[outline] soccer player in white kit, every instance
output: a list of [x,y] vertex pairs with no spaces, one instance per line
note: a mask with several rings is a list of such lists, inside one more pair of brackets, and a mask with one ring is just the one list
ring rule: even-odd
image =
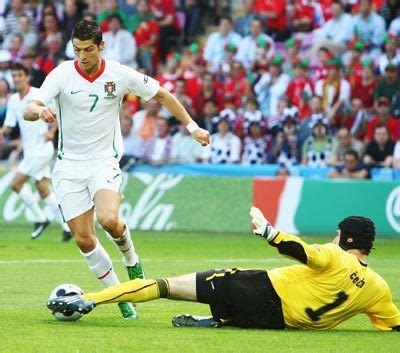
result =
[[[63,222],[56,198],[51,188],[50,181],[50,164],[54,155],[54,149],[52,141],[54,134],[54,130],[49,130],[49,125],[41,120],[34,122],[35,123],[25,121],[23,117],[23,112],[26,106],[39,89],[29,86],[29,70],[21,64],[15,64],[11,70],[13,82],[17,92],[10,97],[7,104],[7,108],[6,117],[2,129],[0,129],[0,138],[10,133],[14,127],[18,124],[21,135],[24,156],[11,183],[12,188],[19,196],[34,216],[36,221],[34,229],[31,235],[32,240],[38,238],[50,223],[49,219],[56,219],[61,225],[64,232],[63,239],[65,240],[71,237],[68,226]],[[46,205],[44,211],[40,207],[38,202],[31,189],[26,183],[31,178],[35,180],[35,184],[41,199],[43,199]]]
[[[141,265],[133,245],[127,223],[119,217],[121,173],[118,163],[123,151],[122,140],[119,119],[119,111],[124,95],[130,91],[147,100],[154,97],[188,128],[193,138],[204,146],[209,144],[209,132],[199,128],[176,98],[166,90],[155,80],[115,61],[101,59],[101,52],[106,44],[102,39],[102,33],[96,22],[83,19],[75,27],[71,36],[76,60],[63,62],[49,74],[39,91],[25,110],[24,119],[34,121],[40,119],[46,122],[52,122],[57,118],[59,130],[58,160],[53,171],[53,185],[60,208],[91,271],[107,287],[120,283],[108,254],[96,237],[94,226],[94,209],[100,224],[109,235],[121,253],[130,279],[144,277]],[[118,303],[124,318],[136,318],[137,314],[131,303]],[[56,99],[57,111],[47,105],[52,99]]]

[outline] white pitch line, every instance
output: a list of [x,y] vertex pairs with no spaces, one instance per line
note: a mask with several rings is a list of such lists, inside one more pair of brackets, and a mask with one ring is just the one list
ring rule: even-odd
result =
[[[238,262],[242,263],[249,262],[258,262],[273,263],[285,261],[285,259],[265,258],[248,258],[216,259],[194,259],[190,260],[182,259],[156,259],[144,258],[143,261],[145,262],[149,262],[188,263],[206,262],[217,263],[225,263]],[[40,264],[63,263],[82,263],[85,261],[82,259],[32,259],[28,260],[0,260],[0,265],[8,265],[31,264]],[[113,260],[113,262],[122,262],[122,260]]]

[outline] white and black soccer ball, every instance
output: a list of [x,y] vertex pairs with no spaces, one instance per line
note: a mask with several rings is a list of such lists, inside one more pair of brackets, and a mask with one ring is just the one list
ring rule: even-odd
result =
[[[67,296],[80,295],[84,294],[83,290],[79,287],[73,284],[61,284],[54,289],[51,293],[49,299],[50,300],[63,296]],[[81,318],[81,314],[77,312],[71,312],[61,313],[52,311],[52,315],[59,321],[76,321]]]

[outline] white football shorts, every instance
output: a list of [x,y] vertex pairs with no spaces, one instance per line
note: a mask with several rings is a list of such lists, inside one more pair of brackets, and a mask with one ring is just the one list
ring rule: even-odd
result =
[[87,161],[64,160],[58,160],[55,165],[52,175],[52,182],[54,191],[63,217],[66,222],[82,214],[91,209],[94,205],[93,200],[97,191],[101,189],[105,189],[114,191],[118,193],[122,182],[122,173],[119,167],[118,161],[113,158],[108,159],[103,159]]
[[44,177],[50,179],[51,175],[51,167],[50,167],[54,154],[54,149],[43,146],[44,147],[39,149],[35,148],[33,152],[25,153],[24,157],[17,169],[18,172],[27,175],[37,181],[41,181]]

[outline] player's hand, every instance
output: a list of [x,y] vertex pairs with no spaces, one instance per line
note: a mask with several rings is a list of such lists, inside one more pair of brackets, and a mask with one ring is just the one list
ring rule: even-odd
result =
[[254,207],[252,207],[250,211],[250,215],[252,219],[252,224],[253,224],[255,228],[253,231],[253,233],[260,236],[264,238],[268,241],[270,241],[274,239],[278,233],[278,231],[274,229],[272,225],[268,222],[262,213],[258,208]]
[[203,146],[206,146],[210,144],[210,135],[208,131],[204,129],[200,128],[197,128],[196,130],[191,133],[191,136],[198,142]]
[[43,108],[40,113],[39,116],[40,119],[47,123],[52,123],[56,121],[56,114],[52,108],[50,107],[43,107]]

